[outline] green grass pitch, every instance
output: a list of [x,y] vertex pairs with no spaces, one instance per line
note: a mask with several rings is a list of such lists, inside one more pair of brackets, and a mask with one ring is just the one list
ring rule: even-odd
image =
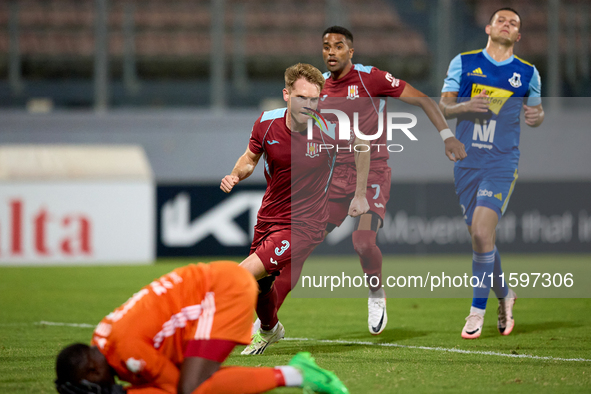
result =
[[[520,298],[515,308],[516,327],[509,337],[501,337],[496,330],[496,299],[490,299],[482,336],[476,340],[464,340],[459,336],[471,302],[466,298],[388,298],[389,324],[381,335],[373,338],[367,331],[367,298],[304,298],[300,296],[287,299],[280,313],[280,319],[285,326],[287,339],[269,348],[263,356],[241,357],[237,348],[227,361],[227,365],[262,366],[285,365],[297,351],[310,351],[321,366],[335,371],[353,393],[488,392],[566,393],[591,392],[591,300],[587,298]],[[95,324],[145,284],[178,266],[198,260],[162,260],[152,266],[36,267],[0,267],[0,393],[52,393],[55,356],[62,347],[74,341],[88,342]],[[538,261],[556,261],[581,265],[591,261],[588,255],[553,255],[540,256],[508,255],[503,257],[505,272],[514,261],[532,265]],[[417,262],[445,265],[459,260],[469,266],[468,256],[388,257],[384,261],[389,267]],[[344,265],[361,272],[356,259],[348,257],[334,260],[332,264]],[[315,257],[306,263],[311,267],[327,259]],[[300,389],[277,389],[275,393],[299,393]],[[40,324],[40,322],[73,323],[81,326]]]

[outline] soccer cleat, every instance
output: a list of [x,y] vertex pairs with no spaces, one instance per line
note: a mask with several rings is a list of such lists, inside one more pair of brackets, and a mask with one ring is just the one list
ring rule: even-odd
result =
[[498,329],[500,334],[505,336],[510,334],[512,332],[515,323],[513,317],[513,307],[516,301],[517,297],[515,293],[512,289],[508,289],[510,290],[505,298],[499,299],[498,316]]
[[288,365],[296,368],[303,374],[303,383],[302,385],[304,393],[313,393],[346,394],[350,393],[347,388],[333,372],[324,369],[318,366],[309,352],[299,352],[291,359]]
[[282,339],[285,335],[285,331],[283,326],[279,321],[277,328],[274,332],[270,333],[266,333],[259,328],[252,337],[251,342],[241,353],[243,355],[256,355],[263,354],[267,347],[277,342]]
[[466,317],[466,323],[463,329],[461,334],[462,338],[467,339],[474,339],[478,338],[481,334],[483,325],[484,316],[477,313],[470,313],[468,317]]
[[368,324],[369,332],[373,335],[378,335],[385,329],[387,322],[386,298],[368,298]]

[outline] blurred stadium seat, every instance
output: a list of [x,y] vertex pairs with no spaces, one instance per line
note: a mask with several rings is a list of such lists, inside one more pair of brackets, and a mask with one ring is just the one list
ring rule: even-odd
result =
[[[135,7],[134,14],[136,53],[139,57],[197,57],[210,55],[211,48],[209,35],[211,18],[208,0],[191,1],[143,0],[132,2]],[[268,56],[273,58],[288,53],[293,57],[318,55],[319,35],[325,27],[326,18],[324,4],[313,1],[265,1],[244,1],[246,36],[246,57]],[[54,0],[25,0],[18,2],[19,9],[20,49],[23,56],[43,56],[50,57],[71,56],[81,58],[92,56],[94,48],[94,1]],[[425,39],[421,34],[404,25],[395,11],[386,1],[372,0],[363,4],[350,0],[344,2],[353,31],[364,31],[359,37],[360,54],[371,57],[383,57],[395,51],[400,55],[427,55],[427,47]],[[125,2],[111,2],[109,13],[110,41],[110,54],[120,56],[123,50],[122,28]],[[237,1],[228,1],[226,8],[227,54],[232,52],[232,28],[235,18],[242,17],[235,12]],[[9,46],[8,29],[0,29],[0,56],[7,56]],[[0,7],[0,27],[8,26],[9,14],[6,4]]]
[[[211,0],[108,0],[110,82],[116,85],[111,92],[113,105],[147,105],[146,96],[133,96],[122,81],[123,70],[133,70],[134,75],[153,96],[148,102],[160,105],[204,105],[209,102],[210,55],[214,52],[211,35]],[[0,89],[0,106],[22,106],[26,97],[50,96],[58,105],[88,106],[93,101],[92,80],[94,73],[96,0],[0,0]],[[228,80],[234,70],[245,70],[242,75],[255,84],[263,80],[266,86],[259,85],[251,91],[242,88],[240,97],[234,97],[231,105],[249,105],[268,96],[271,81],[277,82],[286,67],[296,62],[308,62],[324,69],[320,54],[320,35],[330,22],[328,1],[306,0],[225,0],[225,30],[226,76]],[[410,2],[399,0],[341,0],[342,23],[355,34],[355,62],[372,65],[389,70],[429,94],[438,95],[442,71],[439,65],[450,60],[439,59],[437,37],[438,0],[418,0]],[[528,0],[453,0],[452,25],[456,27],[451,35],[450,52],[456,53],[481,47],[486,43],[482,30],[494,10],[509,5],[518,9],[524,20],[524,35],[515,52],[537,66],[543,76],[548,75],[545,69],[548,51],[548,9],[546,1]],[[26,83],[24,95],[14,95],[16,82],[8,82],[10,59],[10,4],[17,4],[20,75]],[[569,22],[574,18],[568,7],[583,3],[575,0],[561,0],[561,53],[580,51],[582,45],[591,43],[578,30],[575,40],[567,40]],[[134,65],[124,64],[126,45],[125,24],[131,10],[133,18]],[[193,81],[192,90],[199,90],[201,97],[185,95],[168,81]],[[571,93],[584,96],[588,75]],[[72,82],[71,89],[58,89],[56,83],[65,80]],[[576,15],[577,25],[582,25],[583,17],[589,19],[589,15]],[[244,33],[236,33],[236,24],[241,22]],[[587,50],[581,57],[580,65],[585,63]],[[242,47],[243,52],[236,56],[236,47]],[[579,74],[587,70],[579,65]],[[78,92],[75,97],[66,92]]]

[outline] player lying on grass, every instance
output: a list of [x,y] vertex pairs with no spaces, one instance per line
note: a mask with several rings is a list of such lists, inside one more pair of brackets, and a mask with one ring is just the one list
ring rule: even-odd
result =
[[[348,393],[347,389],[333,373],[318,367],[309,353],[297,353],[287,365],[273,368],[220,366],[236,345],[249,343],[257,292],[256,282],[248,271],[228,260],[207,264],[190,265],[177,269],[145,286],[125,303],[103,319],[95,329],[90,346],[78,343],[64,348],[56,359],[56,390],[62,394],[144,394],[259,393],[283,386],[302,387],[306,390],[324,393]],[[115,383],[115,376],[131,385],[124,387]]]

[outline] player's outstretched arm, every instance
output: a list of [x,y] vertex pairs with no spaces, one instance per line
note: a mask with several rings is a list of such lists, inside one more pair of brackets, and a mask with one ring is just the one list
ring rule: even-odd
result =
[[464,145],[454,137],[441,110],[433,100],[420,91],[416,89],[407,83],[399,99],[411,105],[420,106],[433,124],[436,127],[444,141],[445,147],[445,155],[452,161],[462,160],[467,156]]
[[243,180],[249,177],[253,172],[262,154],[256,154],[252,152],[247,148],[245,153],[239,158],[232,171],[230,175],[227,175],[222,179],[220,187],[225,193],[229,193],[238,182]]
[[533,127],[537,127],[541,125],[544,121],[545,115],[543,108],[541,104],[534,106],[528,106],[524,104],[523,107],[524,108],[525,122],[528,126]]
[[[369,210],[369,205],[366,198],[367,182],[371,159],[371,154],[370,149],[367,149],[367,153],[363,147],[355,151],[355,156],[356,170],[357,174],[356,189],[354,197],[351,201],[348,213],[351,217],[356,217],[368,212]],[[357,137],[354,142],[354,146],[363,145],[370,146],[368,141],[362,140]]]

